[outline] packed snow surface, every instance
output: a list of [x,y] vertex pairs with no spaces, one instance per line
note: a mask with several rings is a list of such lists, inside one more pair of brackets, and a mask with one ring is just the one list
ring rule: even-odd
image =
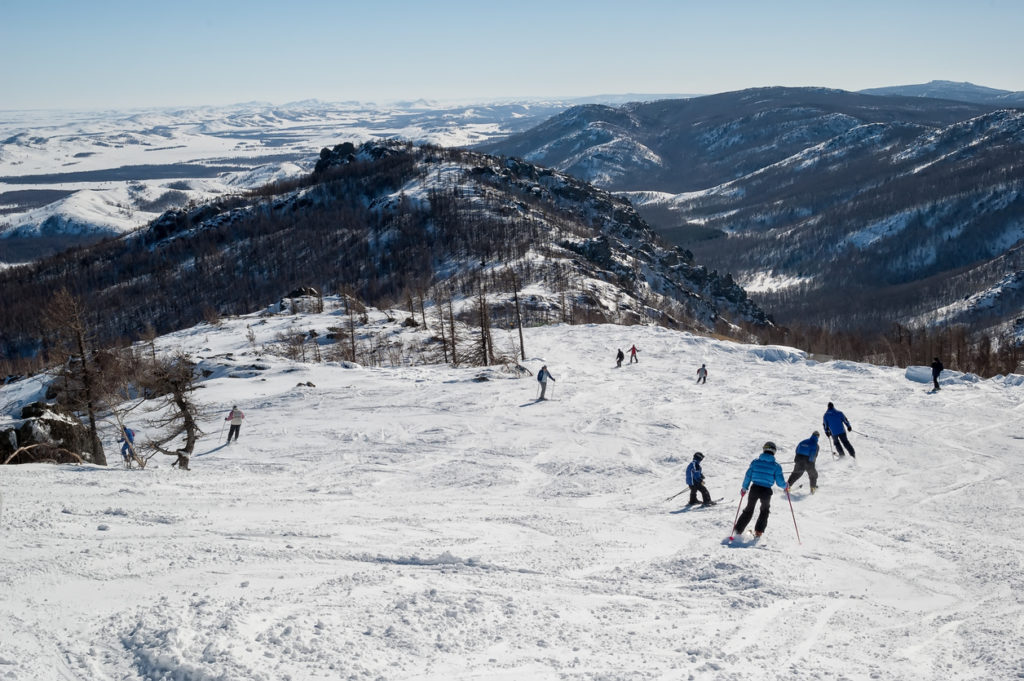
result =
[[[144,470],[27,464],[1,470],[0,680],[56,679],[292,680],[307,679],[710,679],[714,680],[815,679],[1007,679],[1024,677],[1024,552],[1020,381],[948,379],[936,395],[898,370],[847,362],[815,363],[796,350],[739,345],[651,327],[579,326],[526,329],[526,362],[534,372],[546,363],[555,379],[546,402],[535,402],[537,382],[492,370],[423,365],[388,368],[304,364],[248,353],[244,318],[163,338],[160,347],[183,346],[209,365],[222,364],[196,394],[210,407],[191,472],[173,470],[164,459]],[[760,543],[726,544],[747,465],[771,439],[788,473],[796,444],[817,428],[829,400],[853,422],[857,460],[834,460],[824,439],[818,494],[808,495],[806,476],[792,494],[792,508],[776,489],[768,531]],[[702,451],[715,508],[686,508],[684,470],[694,451]],[[258,329],[260,344],[282,329],[339,322],[315,316],[277,317]],[[234,403],[247,413],[238,443],[223,444],[222,420]],[[640,363],[615,368],[614,353],[636,343]],[[0,392],[0,406],[39,388],[13,385]],[[711,371],[706,385],[694,384],[701,363]],[[106,434],[107,455],[118,459],[112,432]]]

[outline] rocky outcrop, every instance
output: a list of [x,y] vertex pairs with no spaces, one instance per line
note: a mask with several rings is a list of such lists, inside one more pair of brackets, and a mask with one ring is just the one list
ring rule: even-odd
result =
[[23,407],[21,415],[21,421],[12,426],[0,430],[0,462],[6,461],[19,448],[41,445],[15,458],[11,463],[26,463],[42,459],[62,461],[74,459],[61,454],[59,450],[65,450],[78,456],[84,461],[106,466],[106,461],[101,442],[95,442],[99,456],[93,459],[90,432],[76,416],[55,406],[39,401]]

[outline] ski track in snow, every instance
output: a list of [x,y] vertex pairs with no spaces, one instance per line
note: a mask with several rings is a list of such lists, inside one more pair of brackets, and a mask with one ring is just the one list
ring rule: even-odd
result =
[[[535,379],[472,381],[478,370],[431,367],[349,369],[263,357],[258,378],[213,378],[197,395],[212,408],[189,474],[170,469],[164,460],[142,472],[84,466],[23,466],[3,468],[0,574],[0,680],[169,679],[188,681],[223,679],[717,679],[1007,679],[1024,677],[1021,500],[1014,484],[1022,470],[1018,409],[1024,388],[990,381],[953,383],[931,396],[897,370],[843,362],[818,364],[793,351],[726,343],[651,327],[580,326],[527,329],[530,369],[548,364],[555,377],[547,402],[535,403]],[[757,545],[726,546],[743,473],[765,440],[774,440],[788,475],[796,443],[818,428],[828,400],[852,420],[857,459],[834,460],[822,439],[819,494],[795,488],[792,497],[802,543],[798,545],[786,496],[776,489],[768,531]],[[189,331],[161,340],[205,356],[244,351],[245,320],[228,320],[220,331]],[[663,501],[684,487],[684,468],[698,449],[718,507],[680,514],[688,493]],[[247,411],[239,442],[224,447],[215,438],[232,403]],[[637,343],[640,363],[614,368],[614,350]],[[711,371],[706,386],[694,383],[701,362]]]

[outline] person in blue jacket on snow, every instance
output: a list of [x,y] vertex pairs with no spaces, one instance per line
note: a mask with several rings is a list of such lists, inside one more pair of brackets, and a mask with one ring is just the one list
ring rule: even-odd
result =
[[716,504],[711,500],[709,492],[704,483],[706,479],[701,468],[701,462],[705,456],[700,452],[696,452],[686,470],[686,483],[690,490],[690,495],[688,505],[693,505],[697,504],[697,495],[700,491],[703,506],[710,506]]
[[810,437],[800,442],[796,447],[794,468],[787,481],[787,485],[791,487],[802,475],[806,471],[810,481],[810,492],[815,494],[817,487],[817,473],[815,465],[815,461],[819,451],[819,433],[816,429]]
[[760,510],[754,528],[756,537],[761,537],[767,527],[773,483],[784,489],[788,495],[789,488],[783,475],[782,467],[775,461],[776,445],[770,441],[764,444],[762,454],[750,464],[744,478],[741,494],[742,497],[750,490],[746,507],[739,516],[733,530],[733,536],[742,534],[753,515],[756,504],[760,500]]
[[844,456],[843,444],[852,458],[855,458],[855,451],[850,443],[846,434],[846,428],[852,430],[852,426],[845,415],[840,411],[835,408],[833,402],[828,402],[827,409],[823,417],[823,425],[826,436],[831,438],[840,457]]
[[548,379],[555,381],[554,377],[550,373],[546,365],[545,364],[537,374],[537,379],[540,385],[540,394],[538,398],[538,401],[546,400],[545,394],[546,392]]
[[121,435],[117,442],[122,443],[121,452],[125,465],[130,466],[131,461],[135,454],[133,446],[134,440],[134,431],[126,426],[122,426]]

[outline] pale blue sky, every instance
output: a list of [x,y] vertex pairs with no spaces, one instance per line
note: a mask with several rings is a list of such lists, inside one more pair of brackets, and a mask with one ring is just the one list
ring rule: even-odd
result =
[[712,93],[766,85],[816,85],[852,90],[941,79],[963,81],[1009,90],[1024,90],[1024,3],[1019,0],[922,1],[736,0],[631,0],[627,2],[552,0],[402,2],[398,0],[350,1],[178,0],[167,2],[110,0],[0,0],[0,109],[67,108],[112,108],[235,103],[257,99],[279,103],[301,99],[381,101],[423,98],[440,100],[634,93]]

